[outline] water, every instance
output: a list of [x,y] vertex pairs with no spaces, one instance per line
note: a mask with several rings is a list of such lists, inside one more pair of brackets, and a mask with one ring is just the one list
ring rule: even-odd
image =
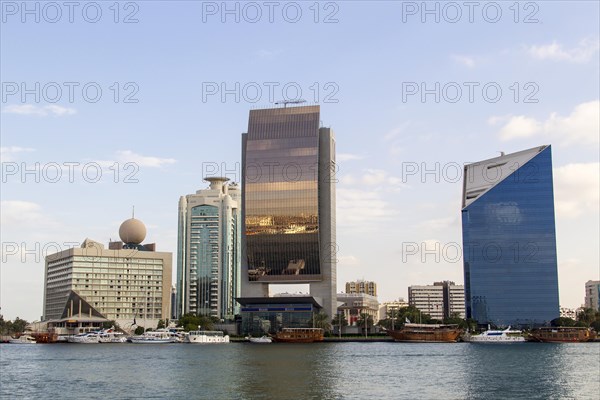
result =
[[38,345],[0,345],[0,397],[4,399],[25,398],[69,399],[76,398],[136,399],[145,398],[174,399],[416,399],[600,399],[600,343],[572,344],[461,344],[356,343],[284,344],[263,345],[232,343],[223,345],[144,345],[122,344],[79,345],[73,344]]

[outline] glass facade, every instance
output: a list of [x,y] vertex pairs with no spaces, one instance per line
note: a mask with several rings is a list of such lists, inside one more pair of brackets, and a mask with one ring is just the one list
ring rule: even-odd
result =
[[500,326],[526,326],[545,325],[559,316],[557,262],[551,152],[551,147],[547,146],[532,158],[463,208],[462,213],[464,271],[465,283],[465,301],[467,317],[476,319],[480,324],[491,323]]
[[243,154],[244,202],[248,280],[264,282],[297,281],[314,281],[320,279],[319,228],[319,170],[319,106],[310,106],[255,110],[250,111],[249,126]]
[[190,274],[190,312],[200,315],[213,315],[218,316],[218,302],[219,248],[219,207],[208,205],[202,205],[191,208]]
[[260,336],[269,333],[273,334],[279,331],[283,328],[304,328],[313,326],[313,312],[318,312],[312,304],[309,303],[305,304],[249,304],[241,308],[242,314],[242,333]]

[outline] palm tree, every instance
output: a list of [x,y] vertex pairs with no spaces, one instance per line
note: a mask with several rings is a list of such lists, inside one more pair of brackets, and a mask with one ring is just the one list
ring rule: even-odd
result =
[[313,316],[313,324],[315,328],[320,328],[322,329],[326,332],[330,332],[332,328],[332,326],[329,320],[329,316],[325,313],[322,311],[317,312],[319,313],[314,313]]

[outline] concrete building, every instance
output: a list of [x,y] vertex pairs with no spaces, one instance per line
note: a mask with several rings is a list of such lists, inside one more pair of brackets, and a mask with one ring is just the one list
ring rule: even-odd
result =
[[[251,318],[243,309],[251,309],[256,299],[269,297],[269,284],[310,284],[310,295],[330,318],[337,312],[336,300],[335,217],[335,181],[332,177],[335,170],[335,141],[332,129],[320,127],[320,106],[286,107],[282,108],[250,110],[248,132],[242,135],[242,159],[243,189],[242,193],[243,215],[242,298],[240,302],[246,305],[242,308],[242,318]],[[286,300],[279,298],[283,305]]]
[[454,313],[458,313],[461,318],[465,318],[464,297],[464,287],[461,285],[455,285],[455,283],[450,281],[445,281],[441,282],[436,282],[432,285],[417,286],[413,285],[408,288],[409,300],[409,304],[415,307],[424,313],[428,314],[434,319],[442,320],[451,317]]
[[338,303],[342,303],[338,307],[338,312],[343,313],[349,326],[356,326],[357,322],[361,314],[367,314],[373,318],[373,324],[376,324],[379,320],[379,304],[376,297],[365,293],[339,293],[337,296]]
[[130,329],[134,323],[146,327],[156,327],[159,320],[170,318],[170,303],[172,267],[172,254],[168,252],[157,252],[155,244],[141,244],[146,235],[146,229],[142,221],[132,218],[120,225],[119,234],[122,241],[109,243],[109,249],[91,239],[86,239],[79,248],[71,248],[46,256],[45,263],[43,320],[67,319],[76,315],[115,320],[123,329]]
[[484,325],[489,323],[501,326],[525,327],[546,325],[559,316],[559,301],[551,146],[542,146],[466,165],[464,171],[462,210],[463,254],[465,289],[466,315]]
[[392,314],[395,316],[400,308],[408,307],[409,303],[402,298],[397,299],[399,300],[389,302],[385,302],[379,305],[379,313],[378,319],[383,320],[389,318],[391,318]]
[[376,283],[371,281],[357,280],[358,281],[347,282],[345,286],[346,287],[345,292],[348,293],[364,293],[377,297],[377,287]]
[[586,308],[591,308],[600,311],[600,281],[594,281],[590,280],[585,283],[585,302],[584,304]]
[[240,311],[235,299],[240,296],[241,232],[241,193],[237,183],[227,184],[228,178],[216,177],[206,177],[206,181],[210,182],[210,187],[192,194],[181,197],[179,201],[177,279],[178,315],[189,313],[211,316],[228,321],[233,321],[235,315]]

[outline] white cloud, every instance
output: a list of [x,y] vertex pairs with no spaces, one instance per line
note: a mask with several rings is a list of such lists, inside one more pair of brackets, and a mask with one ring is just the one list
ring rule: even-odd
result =
[[0,159],[4,162],[8,162],[13,161],[16,159],[16,155],[19,153],[28,152],[32,152],[36,150],[32,148],[27,148],[15,146],[8,146],[6,147],[0,147]]
[[[508,122],[502,127],[499,133],[500,139],[505,141],[515,139],[530,137],[540,132],[542,124],[534,118],[523,116],[514,116],[508,118]],[[495,123],[500,120],[497,116],[490,118],[490,122]]]
[[336,160],[341,162],[346,161],[359,160],[364,159],[364,156],[355,154],[347,153],[340,153],[336,155]]
[[22,105],[10,105],[5,107],[3,111],[4,113],[22,115],[49,116],[47,115],[60,116],[72,115],[76,113],[76,109],[61,106],[57,105],[37,106],[29,104],[24,104]]
[[38,204],[33,202],[16,200],[6,200],[0,202],[0,207],[2,211],[2,228],[13,226],[19,228],[31,224],[42,228],[42,224],[49,221],[43,212],[41,206]]
[[535,45],[531,46],[527,49],[529,54],[534,58],[541,60],[545,60],[564,61],[576,63],[583,63],[591,60],[594,55],[600,50],[600,41],[597,39],[592,39],[586,38],[579,42],[578,46],[571,48],[564,48],[559,42],[554,41],[550,44],[537,46]]
[[336,201],[337,209],[337,226],[344,227],[352,226],[364,230],[377,224],[396,214],[394,209],[391,204],[384,200],[381,192],[373,190],[352,189],[346,188],[338,188]]
[[476,62],[475,57],[470,56],[458,55],[454,55],[451,57],[455,60],[454,61],[468,68],[474,68],[476,64]]
[[494,116],[488,119],[488,123],[493,125],[503,121],[507,121],[499,132],[500,139],[504,141],[531,137],[537,135],[543,135],[557,141],[562,145],[579,144],[586,145],[599,143],[600,135],[600,101],[595,100],[577,105],[569,115],[564,117],[557,113],[553,113],[544,121],[539,121],[534,118],[521,115],[519,116]]
[[340,180],[342,184],[351,185],[359,185],[373,187],[380,187],[385,186],[386,190],[395,190],[399,189],[403,186],[401,178],[390,175],[387,171],[379,169],[364,169],[362,175],[357,176],[349,175],[342,176]]
[[555,204],[557,217],[566,218],[576,217],[583,214],[598,213],[598,206],[600,202],[600,163],[596,162],[589,163],[574,163],[555,168],[554,169]]
[[343,268],[350,267],[355,267],[360,265],[360,261],[359,258],[353,255],[338,255],[337,260],[338,266],[345,267]]
[[165,165],[172,164],[176,162],[176,160],[171,158],[162,158],[150,156],[144,156],[133,152],[129,150],[123,150],[117,152],[117,160],[120,162],[132,162],[142,167],[161,167]]

